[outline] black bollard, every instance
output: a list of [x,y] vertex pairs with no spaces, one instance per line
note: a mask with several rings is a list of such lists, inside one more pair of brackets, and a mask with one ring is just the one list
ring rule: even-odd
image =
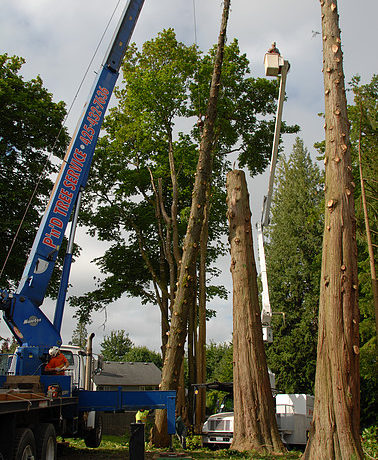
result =
[[141,423],[131,423],[130,427],[129,456],[130,460],[145,460],[145,424]]

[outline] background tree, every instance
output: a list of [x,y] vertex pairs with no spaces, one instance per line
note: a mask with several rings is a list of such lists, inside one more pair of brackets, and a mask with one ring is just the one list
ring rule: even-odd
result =
[[79,320],[75,329],[72,334],[72,338],[70,342],[70,344],[78,346],[84,349],[86,349],[87,339],[88,335],[87,328],[87,323]]
[[109,335],[105,336],[103,341],[100,346],[101,353],[106,361],[122,361],[124,356],[130,351],[133,346],[133,343],[129,337],[129,334],[122,330],[113,331]]
[[153,362],[160,370],[162,367],[162,357],[160,353],[150,350],[144,346],[134,346],[123,356],[122,360],[126,362]]
[[[353,172],[354,181],[356,185],[355,195],[357,230],[360,322],[360,364],[361,386],[361,426],[365,427],[377,423],[377,417],[376,411],[378,390],[377,385],[377,367],[376,363],[377,349],[376,329],[377,319],[377,300],[374,296],[374,285],[377,290],[377,279],[374,273],[375,265],[374,254],[378,244],[377,207],[378,150],[376,141],[378,128],[378,76],[374,75],[370,83],[364,85],[360,85],[360,77],[356,76],[352,80],[351,85],[354,95],[354,103],[348,106],[348,115],[351,125],[351,133]],[[359,165],[361,168],[365,192],[367,216],[370,228],[371,242],[371,255],[369,255],[367,232],[361,193],[361,179],[359,171]],[[359,158],[359,150],[361,154],[361,162]]]
[[54,103],[51,94],[44,88],[42,80],[39,76],[27,82],[19,73],[25,61],[22,57],[4,55],[0,55],[0,120],[0,212],[2,216],[0,226],[0,263],[2,268],[37,182],[41,178],[38,188],[2,275],[1,283],[3,288],[13,288],[20,278],[43,211],[53,184],[48,176],[54,169],[52,161],[48,158],[46,151],[62,157],[68,138],[66,130],[61,128],[66,112],[64,102]]
[[291,154],[287,159],[283,154],[278,162],[276,184],[272,202],[271,221],[267,232],[269,237],[266,244],[267,269],[269,285],[269,294],[273,312],[283,313],[285,316],[273,315],[273,343],[267,345],[268,366],[276,374],[276,387],[279,391],[287,393],[308,393],[313,394],[316,362],[317,324],[323,219],[323,179],[319,169],[312,160],[301,139],[297,138]]
[[351,173],[351,162],[347,108],[344,84],[343,64],[337,4],[337,0],[326,0],[321,2],[323,49],[323,66],[325,101],[325,218],[324,226],[319,313],[319,331],[318,335],[314,414],[308,442],[303,458],[308,459],[326,459],[363,458],[359,429],[360,406],[359,401],[360,390],[359,379],[359,323],[356,231],[353,193],[354,185]]

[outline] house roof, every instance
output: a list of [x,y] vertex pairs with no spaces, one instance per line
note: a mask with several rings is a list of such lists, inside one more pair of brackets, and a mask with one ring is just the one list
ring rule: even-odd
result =
[[140,385],[151,386],[159,385],[161,381],[161,372],[157,366],[153,363],[135,362],[115,362],[105,361],[103,364],[102,372],[94,376],[94,381],[96,385],[134,386]]

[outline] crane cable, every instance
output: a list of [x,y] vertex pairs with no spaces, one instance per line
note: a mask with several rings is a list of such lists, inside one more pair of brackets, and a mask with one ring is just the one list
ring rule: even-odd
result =
[[25,209],[25,210],[13,239],[0,272],[0,280],[2,276],[14,246],[22,227],[27,214],[31,206],[33,200],[36,195],[39,185],[44,176],[46,170],[52,156],[52,154],[58,142],[60,136],[66,124],[68,118],[80,92],[90,68],[99,49],[112,20],[121,0],[118,0],[116,5],[104,30],[94,52],[75,94],[68,111],[63,120],[63,122],[55,139],[49,155],[46,159],[45,163],[37,180],[35,186]]

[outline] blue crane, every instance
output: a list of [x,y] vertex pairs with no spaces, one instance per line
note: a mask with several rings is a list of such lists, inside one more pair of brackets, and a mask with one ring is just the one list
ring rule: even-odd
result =
[[[81,196],[87,181],[96,145],[106,110],[117,79],[124,55],[141,11],[144,0],[130,0],[118,25],[114,38],[96,79],[64,158],[63,162],[37,233],[20,282],[15,294],[0,289],[0,308],[3,312],[4,319],[20,346],[19,355],[34,357],[34,359],[20,360],[15,373],[26,374],[35,369],[35,365],[47,352],[50,347],[62,345],[61,326],[72,258],[73,243]],[[67,225],[73,214],[72,223],[67,252],[65,256],[61,281],[53,322],[48,319],[40,309],[45,297],[48,284],[51,278]]]

